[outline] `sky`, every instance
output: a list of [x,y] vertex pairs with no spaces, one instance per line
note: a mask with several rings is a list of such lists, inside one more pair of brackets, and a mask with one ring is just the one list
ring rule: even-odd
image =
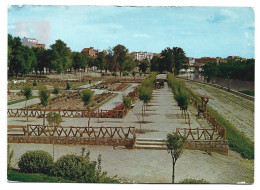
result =
[[91,47],[102,50],[106,50],[111,47],[121,44],[128,48],[129,52],[136,51],[146,51],[155,53],[159,53],[167,47],[181,47],[186,53],[187,57],[216,57],[239,56],[247,58],[255,58],[255,22],[254,9],[247,7],[127,7],[105,6],[12,6],[8,8],[8,32],[14,36],[35,38],[39,40],[39,43],[45,43],[47,48],[58,39],[63,40],[72,51],[80,51],[84,48]]

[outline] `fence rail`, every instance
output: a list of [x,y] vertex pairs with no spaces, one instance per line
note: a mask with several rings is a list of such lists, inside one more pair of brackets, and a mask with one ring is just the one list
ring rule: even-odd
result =
[[55,112],[60,114],[62,116],[60,117],[71,118],[80,118],[84,117],[89,118],[89,117],[94,118],[123,118],[127,113],[127,109],[125,108],[121,110],[100,110],[96,111],[78,110],[68,109],[64,110],[60,109],[45,109],[47,110],[41,109],[26,109],[22,108],[20,109],[7,109],[7,116],[10,117],[26,117],[28,114],[28,117],[37,117],[42,118],[49,112]]
[[[19,142],[21,141],[27,143],[31,142],[42,143],[51,143],[51,139],[55,139],[56,143],[60,143],[60,141],[67,142],[64,144],[71,144],[80,142],[84,142],[87,144],[105,144],[109,142],[113,144],[113,143],[117,143],[125,145],[129,145],[131,146],[135,143],[136,139],[136,132],[135,127],[64,127],[60,126],[58,127],[54,127],[39,125],[28,125],[26,126],[8,126],[8,137],[9,141],[14,142]],[[69,143],[66,141],[70,141]]]
[[[222,136],[225,141],[226,139],[226,131],[225,127],[223,127],[211,113],[207,110],[208,111],[204,112],[204,116],[207,120],[212,126],[214,131],[218,132],[220,136]],[[190,97],[191,103],[193,105],[198,109],[200,108],[200,103],[192,97]]]
[[193,129],[189,128],[185,128],[179,129],[181,128],[176,128],[176,133],[185,137],[189,140],[203,140],[201,141],[208,140],[214,141],[219,140],[224,140],[225,142],[225,133],[219,134],[216,130],[212,129],[198,129],[200,128]]

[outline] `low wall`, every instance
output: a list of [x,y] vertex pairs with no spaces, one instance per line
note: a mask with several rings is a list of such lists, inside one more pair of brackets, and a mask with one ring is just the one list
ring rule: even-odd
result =
[[134,147],[133,146],[134,140],[129,138],[122,139],[104,138],[94,138],[74,137],[56,137],[58,136],[50,137],[28,136],[8,136],[8,143],[26,143],[45,144],[56,144],[67,145],[72,144],[91,145],[101,145],[124,146],[130,148]]
[[209,152],[214,152],[225,155],[228,155],[229,145],[228,147],[228,142],[226,141],[221,140],[221,141],[203,140],[204,141],[198,140],[188,140],[186,145],[185,147],[186,149],[195,150],[199,150]]

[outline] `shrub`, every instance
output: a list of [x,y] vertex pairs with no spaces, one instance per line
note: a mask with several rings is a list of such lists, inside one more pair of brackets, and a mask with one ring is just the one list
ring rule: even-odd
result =
[[132,71],[132,76],[135,77],[136,73],[135,71]]
[[22,155],[18,163],[19,170],[22,172],[27,173],[39,173],[48,174],[50,170],[52,167],[52,160],[53,160],[52,156],[48,153],[44,151],[28,151]]
[[144,104],[147,104],[152,98],[152,89],[144,86],[140,86],[142,87],[139,87],[138,92],[139,90],[139,98],[142,102],[143,101]]
[[53,94],[58,94],[60,91],[60,89],[58,85],[55,85],[54,87]]
[[116,72],[112,72],[112,76],[116,77],[117,76],[118,76]]
[[95,182],[95,178],[96,170],[95,172],[96,163],[92,162],[91,164],[88,160],[81,156],[71,155],[64,155],[55,162],[54,167],[54,173],[56,176],[75,181],[80,182]]
[[37,83],[35,82],[33,82],[33,86],[37,86]]
[[71,88],[71,86],[67,80],[66,89],[66,90],[70,90]]
[[87,90],[82,91],[81,99],[83,102],[85,106],[89,105],[89,103],[91,103],[93,99],[93,92],[89,89],[85,89]]
[[128,72],[124,71],[123,74],[123,76],[128,76],[130,74]]
[[67,155],[63,156],[56,161],[53,168],[53,174],[59,177],[70,180],[78,182],[89,183],[113,183],[120,182],[114,178],[110,178],[106,176],[106,172],[102,172],[101,169],[102,169],[101,164],[101,155],[98,156],[98,161],[90,161],[90,152],[85,153],[85,148],[82,148],[81,155],[82,156],[72,155]]
[[101,76],[105,76],[105,72],[104,74],[102,71]]
[[125,104],[126,108],[129,109],[131,108],[131,98],[126,96],[123,96],[123,104]]

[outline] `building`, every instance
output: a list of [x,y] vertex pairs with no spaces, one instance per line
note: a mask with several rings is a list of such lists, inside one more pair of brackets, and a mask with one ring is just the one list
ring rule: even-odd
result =
[[89,57],[94,57],[95,58],[97,56],[98,52],[98,50],[95,50],[94,47],[89,47],[91,48],[85,48],[80,52],[85,54]]
[[229,56],[225,59],[227,59],[227,61],[245,61],[246,59],[247,58],[243,58],[239,56]]
[[133,56],[134,54],[134,59],[140,61],[145,60],[143,59],[147,59],[149,62],[153,57],[153,53],[149,52],[143,52],[139,51],[141,52],[132,52]]
[[45,44],[42,44],[38,43],[38,40],[34,38],[28,38],[24,37],[22,40],[22,45],[25,46],[30,47],[28,48],[37,47],[45,48]]

